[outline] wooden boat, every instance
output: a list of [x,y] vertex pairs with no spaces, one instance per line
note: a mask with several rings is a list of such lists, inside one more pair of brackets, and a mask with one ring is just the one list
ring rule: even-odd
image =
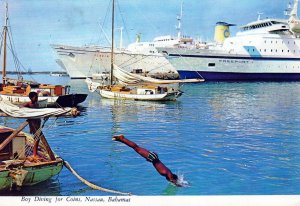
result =
[[40,144],[40,148],[38,154],[38,158],[32,158],[32,149],[34,140],[32,136],[22,132],[19,132],[29,123],[25,122],[16,130],[6,127],[0,126],[0,192],[23,188],[23,186],[29,186],[37,184],[46,180],[60,173],[62,169],[63,165],[63,160],[60,158],[54,155],[46,140],[43,136],[40,137],[43,143]]
[[[46,180],[60,173],[63,167],[64,160],[54,154],[40,128],[33,136],[23,132],[23,130],[29,123],[28,119],[16,129],[0,126],[0,192],[8,191],[16,189],[20,189],[24,186],[29,186],[37,184]],[[16,118],[22,118],[31,119],[55,116],[69,115],[72,110],[71,108],[48,108],[42,109],[20,108],[8,102],[1,100],[0,103],[0,108],[2,112],[0,116],[8,116]],[[36,155],[33,155],[34,145],[36,139],[40,139]]]
[[98,86],[94,86],[98,84],[94,82],[91,79],[87,78],[86,81],[90,90],[90,91],[95,89],[90,89],[94,87],[99,90],[99,94],[104,98],[117,99],[141,100],[148,101],[160,101],[175,100],[181,96],[182,92],[171,88],[163,87],[155,85],[155,86],[147,84],[148,85],[135,85],[130,87],[122,85],[113,85],[113,81],[121,78],[114,75],[114,63],[113,59],[114,49],[114,6],[115,4],[113,0],[112,7],[112,31],[111,62],[110,81],[110,85]]
[[[8,7],[6,3],[6,11],[5,24],[3,28],[3,48],[2,52],[3,56],[2,73],[2,84],[0,84],[0,95],[3,99],[11,102],[17,104],[21,104],[30,101],[28,94],[32,91],[37,92],[39,96],[39,100],[44,100],[48,102],[46,105],[52,107],[52,106],[65,107],[72,107],[78,104],[83,102],[86,98],[88,94],[70,94],[70,86],[54,85],[46,84],[42,84],[30,81],[24,81],[21,77],[18,80],[8,79],[6,75],[6,50],[8,27],[8,14],[7,16]],[[19,61],[16,59],[14,60],[17,62]]]
[[18,84],[14,85],[7,85],[7,83],[0,84],[0,97],[5,100],[11,102],[15,104],[22,104],[30,101],[28,96],[30,92],[34,91],[38,93],[39,97],[39,101],[43,101],[45,107],[71,107],[76,106],[80,103],[84,102],[88,94],[70,94],[65,90],[68,88],[60,85],[40,84],[27,84],[23,82],[19,82]]

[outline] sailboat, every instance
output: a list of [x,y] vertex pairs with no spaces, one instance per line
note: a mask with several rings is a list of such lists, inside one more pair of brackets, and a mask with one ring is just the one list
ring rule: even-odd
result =
[[[21,104],[30,101],[28,94],[33,91],[37,92],[39,95],[39,99],[42,103],[41,106],[45,106],[49,107],[53,106],[60,107],[72,107],[82,102],[87,98],[87,94],[70,94],[70,86],[43,84],[31,81],[25,81],[21,78],[16,79],[8,79],[6,75],[6,57],[7,37],[11,37],[8,34],[8,4],[6,3],[5,23],[3,29],[2,38],[3,36],[3,46],[2,53],[3,57],[2,72],[2,84],[0,84],[0,97],[5,100],[11,102],[15,104]],[[14,54],[14,58],[16,58]],[[17,61],[17,59],[14,60]]]
[[101,96],[105,98],[114,99],[142,100],[147,101],[158,101],[175,100],[182,95],[182,92],[178,90],[173,88],[169,88],[165,86],[154,85],[149,82],[147,84],[135,85],[128,86],[127,84],[119,85],[114,84],[114,80],[120,80],[120,77],[116,77],[114,74],[114,67],[118,67],[114,63],[114,13],[115,1],[113,0],[112,5],[112,31],[111,62],[110,81],[110,85],[102,85],[98,82],[94,82],[87,77],[86,82],[90,91],[94,91],[98,89]]
[[[0,192],[6,192],[21,188],[25,186],[31,186],[42,182],[60,173],[63,167],[63,159],[54,154],[40,128],[34,135],[27,134],[23,131],[29,123],[27,119],[16,129],[0,126]],[[70,108],[45,108],[41,109],[21,108],[11,103],[0,100],[0,109],[2,112],[0,116],[7,116],[15,118],[24,118],[29,119],[55,117],[65,115],[73,110]],[[35,142],[39,137],[40,141],[37,150],[34,146]],[[34,154],[34,149],[38,152]]]

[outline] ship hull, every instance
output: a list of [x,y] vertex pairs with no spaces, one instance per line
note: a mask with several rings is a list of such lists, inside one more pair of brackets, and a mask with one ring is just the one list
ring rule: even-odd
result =
[[203,78],[207,81],[279,81],[300,81],[300,58],[291,58],[269,57],[254,57],[242,55],[201,55],[169,54],[170,63],[177,69],[181,79]]
[[300,79],[300,73],[297,74],[293,73],[246,73],[224,72],[218,72],[196,71],[178,71],[179,75],[180,75],[181,79],[190,79],[199,78],[199,76],[203,77],[206,81],[299,81]]
[[[76,47],[61,45],[52,45],[52,47],[57,53],[61,63],[63,64],[63,67],[67,72],[71,79],[84,79],[88,77],[91,78],[93,74],[97,74],[106,73],[110,72],[111,62],[111,56],[109,48],[88,47]],[[149,54],[140,54],[128,51],[129,50],[116,50],[114,56],[114,61],[116,65],[121,66],[127,71],[131,72],[136,71],[141,71],[144,73],[148,73],[162,79],[166,78],[173,79],[178,78],[178,74],[176,70],[168,61],[163,55],[159,54],[147,55]]]

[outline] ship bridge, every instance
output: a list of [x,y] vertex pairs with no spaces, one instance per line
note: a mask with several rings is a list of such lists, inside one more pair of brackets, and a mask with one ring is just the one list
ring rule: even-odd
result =
[[280,34],[285,34],[289,33],[289,26],[287,22],[287,21],[280,19],[263,19],[265,20],[260,20],[253,22],[241,27],[241,31],[237,33],[237,36],[247,35],[254,34],[265,34],[269,33]]

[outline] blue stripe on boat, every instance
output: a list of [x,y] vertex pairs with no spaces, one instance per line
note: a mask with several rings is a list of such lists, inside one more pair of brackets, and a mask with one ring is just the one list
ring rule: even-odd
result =
[[207,81],[221,81],[219,80],[228,81],[243,80],[262,81],[293,81],[300,80],[300,73],[245,73],[223,72],[218,72],[196,71],[188,71],[178,70],[181,79],[184,79],[203,78]]
[[194,55],[176,54],[169,54],[169,57],[167,58],[177,57],[181,57],[204,58],[221,59],[231,59],[248,60],[260,60],[267,61],[265,60],[274,61],[300,61],[300,58],[294,58],[276,57],[269,57],[251,56],[247,56],[249,57],[243,56],[245,57],[237,56],[220,56],[202,55]]

